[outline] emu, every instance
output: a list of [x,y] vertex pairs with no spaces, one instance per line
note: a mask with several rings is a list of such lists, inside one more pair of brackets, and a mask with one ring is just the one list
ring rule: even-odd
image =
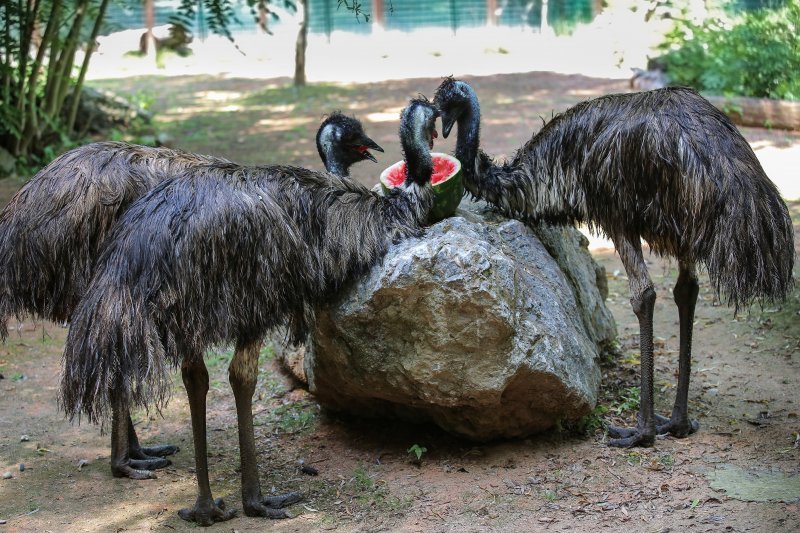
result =
[[[245,515],[281,518],[288,516],[282,507],[301,498],[296,492],[273,498],[262,497],[256,460],[251,408],[256,382],[260,340],[275,327],[286,325],[292,343],[304,340],[314,316],[314,306],[329,300],[343,284],[381,259],[394,240],[421,235],[434,200],[429,182],[433,166],[430,154],[438,111],[425,99],[413,99],[401,115],[400,138],[409,168],[405,185],[385,198],[352,180],[301,168],[285,166],[244,167],[225,163],[197,166],[159,184],[126,211],[109,238],[84,298],[74,312],[65,347],[60,402],[71,420],[84,413],[91,422],[105,421],[109,409],[121,412],[134,405],[159,409],[171,391],[167,367],[180,364],[191,412],[198,490],[195,506],[179,511],[181,518],[205,525],[230,519],[236,513],[212,498],[208,475],[205,410],[209,379],[203,359],[207,347],[228,343],[236,345],[228,373],[237,408],[242,481],[242,498]],[[128,425],[112,419],[112,431],[127,432]]]
[[[639,321],[641,398],[636,428],[608,427],[610,446],[653,446],[657,433],[682,438],[698,430],[698,423],[688,417],[688,391],[690,378],[692,327],[698,290],[697,265],[705,266],[716,293],[737,310],[757,300],[769,302],[783,300],[791,287],[794,256],[793,230],[788,210],[745,139],[725,115],[690,88],[667,88],[641,93],[609,95],[578,104],[554,118],[517,151],[511,160],[498,165],[479,148],[480,109],[475,91],[467,83],[449,77],[440,84],[434,99],[442,114],[442,133],[447,138],[453,125],[458,124],[456,156],[463,164],[466,190],[515,218],[559,224],[587,223],[592,230],[602,232],[613,241],[628,275],[632,308]],[[656,295],[642,254],[641,239],[657,254],[671,256],[678,260],[679,274],[673,293],[679,315],[679,375],[675,402],[669,419],[653,413],[653,312]]]
[[370,149],[383,152],[383,148],[366,135],[361,124],[357,119],[345,115],[339,111],[334,111],[321,124],[316,135],[316,144],[319,155],[327,171],[342,177],[348,177],[350,166],[364,160],[369,160],[377,163],[377,159],[369,152]]
[[[54,160],[28,181],[0,213],[0,339],[5,340],[8,334],[7,321],[12,316],[22,317],[27,314],[57,322],[67,322],[90,281],[96,259],[113,225],[130,204],[163,180],[185,169],[204,164],[230,163],[224,159],[163,148],[153,148],[114,142],[100,142],[73,149]],[[350,165],[363,160],[377,161],[368,149],[384,150],[364,133],[362,125],[357,119],[334,112],[321,123],[317,136],[318,151],[328,171],[347,177]],[[127,440],[121,442],[119,434],[111,432],[111,468],[114,476],[136,479],[155,478],[154,470],[172,464],[165,457],[179,451],[175,445],[141,447],[129,413],[113,413],[127,420]]]

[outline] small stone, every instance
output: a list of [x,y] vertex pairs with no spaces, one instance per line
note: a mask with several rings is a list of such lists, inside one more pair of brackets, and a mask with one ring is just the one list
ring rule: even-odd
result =
[[7,471],[8,472],[3,473],[3,479],[11,479],[13,478],[13,474],[11,472]]
[[302,467],[301,465],[301,472],[304,474],[312,476],[317,476],[320,472],[315,468],[311,466],[307,465],[303,465]]
[[19,466],[19,471],[22,472],[25,470],[25,465],[24,463],[20,463]]

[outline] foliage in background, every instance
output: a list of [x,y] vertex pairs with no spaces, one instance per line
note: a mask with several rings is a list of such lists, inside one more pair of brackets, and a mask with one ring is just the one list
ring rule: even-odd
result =
[[[0,3],[0,116],[0,146],[12,154],[20,166],[48,160],[65,147],[72,145],[83,133],[76,130],[76,119],[81,91],[97,38],[100,33],[108,6],[112,2],[124,5],[143,0],[8,0]],[[229,26],[237,22],[233,8],[237,0],[181,0],[174,22],[189,21],[201,9],[211,30],[232,40]],[[294,0],[246,0],[254,16],[268,14],[275,17],[269,10],[270,3],[294,7]]]
[[[79,0],[68,2],[57,0],[19,0],[0,5],[0,18],[3,22],[3,30],[0,36],[0,89],[2,96],[0,107],[0,144],[15,156],[24,157],[32,153],[43,155],[45,147],[66,140],[74,127],[78,105],[75,88],[82,85],[94,47],[89,46],[86,53],[77,54],[88,43],[93,43],[98,33],[109,0]],[[82,56],[79,73],[75,76],[76,58]]]
[[660,47],[662,54],[660,58],[673,84],[691,86],[710,93],[794,100],[800,99],[800,0],[788,0],[781,7],[758,9],[731,16],[722,13],[697,22],[680,14],[673,16],[675,24]]

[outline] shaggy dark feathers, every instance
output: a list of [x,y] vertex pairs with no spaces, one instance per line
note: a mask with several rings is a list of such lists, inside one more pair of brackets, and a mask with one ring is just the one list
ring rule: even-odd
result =
[[61,322],[66,321],[82,296],[91,277],[94,262],[107,235],[119,215],[131,203],[162,180],[190,166],[225,161],[219,158],[209,157],[163,148],[152,148],[112,142],[102,142],[76,148],[55,159],[24,185],[0,214],[0,339],[7,336],[7,320],[12,316],[21,317],[29,313],[39,317]]
[[126,403],[159,408],[169,396],[171,382],[165,370],[185,356],[202,357],[208,347],[227,343],[245,344],[263,337],[270,329],[288,322],[293,342],[303,341],[313,317],[313,306],[327,301],[345,282],[380,260],[393,240],[420,235],[432,203],[431,186],[408,185],[408,190],[384,198],[357,183],[331,174],[284,166],[241,167],[229,163],[195,167],[157,186],[128,209],[109,238],[109,244],[98,260],[97,272],[72,319],[63,359],[62,405],[71,419],[84,412],[92,422],[104,419],[113,394]]
[[647,92],[611,95],[584,102],[553,118],[508,161],[498,166],[483,152],[461,155],[476,161],[474,168],[465,165],[465,184],[468,191],[514,216],[558,223],[583,222],[611,237],[644,238],[655,252],[706,265],[712,285],[735,308],[748,305],[755,299],[770,301],[782,300],[791,286],[794,256],[793,229],[787,208],[745,139],[725,115],[690,88],[667,88]]

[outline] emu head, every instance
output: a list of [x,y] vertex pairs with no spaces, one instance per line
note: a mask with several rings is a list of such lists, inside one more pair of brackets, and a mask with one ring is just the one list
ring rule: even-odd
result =
[[442,119],[442,133],[445,139],[448,137],[453,126],[464,112],[470,109],[477,101],[474,91],[467,83],[453,78],[454,77],[446,77],[437,89],[434,96],[434,103],[440,111]]
[[327,170],[331,172],[346,175],[350,166],[355,163],[365,160],[378,161],[369,151],[370,149],[384,152],[383,148],[365,134],[361,122],[336,110],[328,116],[321,124],[316,136],[316,143],[319,154]]
[[400,140],[406,162],[406,185],[413,183],[423,186],[430,181],[433,170],[432,158],[430,152],[438,135],[436,128],[436,120],[440,115],[438,109],[424,96],[410,100],[408,106],[401,112],[400,135]]

